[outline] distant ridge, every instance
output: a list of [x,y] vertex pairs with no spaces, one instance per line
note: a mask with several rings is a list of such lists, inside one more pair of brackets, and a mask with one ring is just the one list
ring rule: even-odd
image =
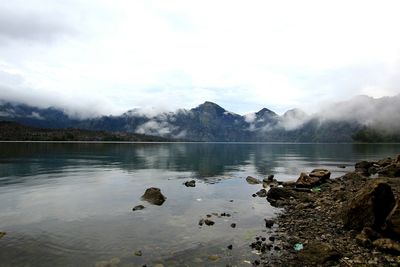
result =
[[217,104],[209,101],[189,110],[181,109],[174,112],[169,112],[150,114],[138,109],[130,110],[119,116],[102,116],[94,118],[82,119],[72,117],[62,110],[53,107],[44,109],[23,104],[0,102],[0,121],[12,121],[20,124],[34,127],[58,129],[72,128],[95,131],[103,131],[117,133],[132,133],[144,135],[158,136],[170,139],[180,139],[198,141],[243,142],[348,142],[364,140],[371,143],[382,131],[388,136],[396,136],[400,131],[400,101],[400,96],[388,97],[377,99],[363,96],[328,107],[316,114],[310,115],[299,109],[293,109],[286,112],[281,116],[267,108],[243,116],[226,110]]

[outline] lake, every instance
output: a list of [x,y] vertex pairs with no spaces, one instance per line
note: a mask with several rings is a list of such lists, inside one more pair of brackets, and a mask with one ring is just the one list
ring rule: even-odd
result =
[[[328,168],[332,173],[332,177],[337,177],[353,169],[356,161],[379,159],[400,154],[400,145],[386,144],[296,144],[236,143],[93,143],[0,143],[0,230],[7,233],[0,241],[0,266],[136,266],[162,264],[166,266],[224,266],[228,264],[242,266],[257,258],[248,245],[259,234],[268,234],[263,218],[271,218],[281,210],[271,207],[265,199],[251,196],[263,187],[246,183],[245,178],[250,175],[260,179],[272,174],[280,181],[296,180],[301,172],[308,172],[315,168]],[[140,199],[147,187],[158,187],[167,198],[163,206],[154,206]],[[229,212],[230,217],[212,215],[214,226],[199,226],[198,222],[208,214]],[[182,184],[189,179],[196,179],[196,187],[186,187]],[[144,204],[145,210],[132,211],[133,206]],[[210,261],[209,255],[216,255],[217,261]],[[142,256],[134,255],[140,249]],[[236,229],[230,226],[236,222]]]

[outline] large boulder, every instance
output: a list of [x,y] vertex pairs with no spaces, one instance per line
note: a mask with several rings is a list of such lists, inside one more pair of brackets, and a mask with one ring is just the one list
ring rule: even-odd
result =
[[157,205],[161,205],[165,202],[166,198],[161,192],[162,191],[158,188],[153,187],[146,189],[146,190],[143,196],[142,195],[142,199],[152,204]]
[[297,181],[296,182],[296,187],[299,187],[310,188],[320,184],[321,182],[320,178],[318,177],[311,177],[309,176],[305,173],[301,173],[301,174]]
[[379,231],[384,225],[387,217],[395,205],[395,198],[390,186],[382,180],[376,179],[366,183],[344,207],[342,211],[342,217],[345,227],[351,229],[356,229],[360,230],[366,227],[370,227]]

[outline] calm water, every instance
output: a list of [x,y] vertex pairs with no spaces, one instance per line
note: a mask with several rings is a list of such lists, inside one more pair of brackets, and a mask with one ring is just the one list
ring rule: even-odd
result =
[[[223,266],[227,263],[245,266],[244,260],[251,260],[255,258],[248,245],[257,234],[266,234],[263,219],[274,216],[277,211],[268,204],[265,199],[250,196],[260,189],[260,185],[248,185],[244,179],[248,174],[260,178],[273,173],[278,180],[292,180],[297,178],[299,173],[322,167],[330,169],[335,177],[353,169],[354,162],[365,159],[376,159],[400,154],[400,145],[303,144],[68,144],[34,143],[0,143],[0,230],[8,233],[0,241],[0,266],[94,266],[103,260],[119,264],[114,266],[151,266],[160,262],[167,266]],[[163,206],[154,206],[139,200],[145,189],[152,186],[159,187],[167,198]],[[214,218],[216,225],[199,227],[198,220],[213,212],[229,212],[233,217]],[[194,179],[198,182],[195,188],[187,188],[181,184],[188,179]],[[212,254],[220,255],[221,259],[217,262],[210,262],[207,257]],[[132,207],[142,203],[147,209],[133,212]],[[140,257],[133,254],[140,249],[144,254]],[[347,165],[347,169],[339,169],[337,165]],[[230,244],[234,245],[232,251],[225,248]],[[238,223],[235,229],[230,227],[230,223]]]

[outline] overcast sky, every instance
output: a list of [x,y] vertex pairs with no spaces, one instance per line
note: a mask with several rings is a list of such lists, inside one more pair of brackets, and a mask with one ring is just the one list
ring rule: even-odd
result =
[[241,114],[267,107],[279,113],[295,107],[311,112],[328,102],[348,99],[354,95],[365,94],[376,97],[399,94],[400,76],[400,1],[372,1],[320,1],[284,1],[248,1],[132,0],[62,0],[0,1],[0,99],[28,102],[45,106],[51,105],[106,114],[121,112],[136,107],[162,109],[191,108],[207,100],[215,102],[229,110]]

